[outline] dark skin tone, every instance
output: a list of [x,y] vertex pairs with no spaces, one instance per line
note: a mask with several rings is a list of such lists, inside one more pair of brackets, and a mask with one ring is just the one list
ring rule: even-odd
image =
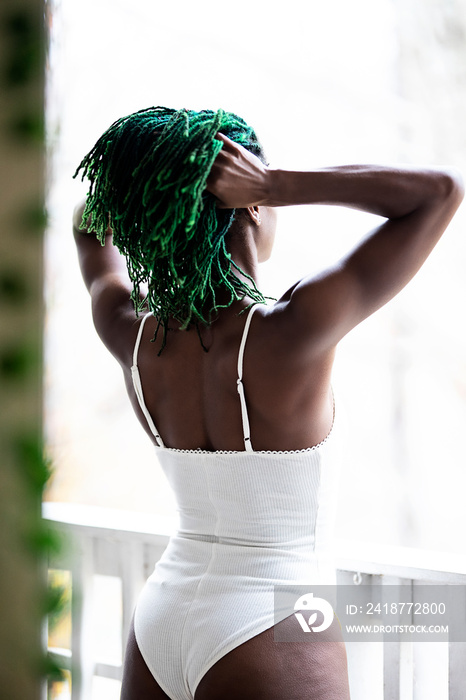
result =
[[[294,450],[310,447],[324,440],[332,425],[331,371],[336,345],[350,330],[396,295],[418,271],[446,228],[463,197],[462,181],[456,172],[443,169],[345,166],[298,173],[267,169],[258,159],[219,133],[224,145],[214,164],[207,185],[223,207],[241,210],[229,233],[228,246],[234,260],[256,280],[258,264],[270,256],[275,232],[275,207],[298,204],[323,204],[345,206],[380,215],[385,220],[343,259],[317,276],[301,279],[273,305],[259,308],[252,319],[244,361],[244,378],[254,450]],[[236,386],[236,359],[246,316],[237,314],[251,302],[246,298],[219,312],[218,319],[201,333],[208,352],[204,352],[195,331],[181,331],[175,319],[170,324],[166,348],[160,357],[161,333],[155,344],[148,342],[155,330],[156,319],[147,319],[139,354],[139,364],[147,406],[166,446],[183,449],[244,450],[240,407]],[[273,629],[267,630],[231,651],[207,671],[195,694],[196,700],[260,700],[348,700],[345,646],[339,641],[338,628],[331,629],[328,644],[273,643]],[[146,432],[154,439],[139,408],[131,383],[132,353],[139,325],[129,295],[132,288],[123,258],[112,245],[101,246],[94,236],[78,231],[83,205],[75,210],[74,228],[82,274],[92,299],[93,320],[100,337],[122,367],[130,400]],[[128,643],[121,699],[167,698],[145,666],[131,630]],[[285,626],[295,622],[289,618],[278,624]]]

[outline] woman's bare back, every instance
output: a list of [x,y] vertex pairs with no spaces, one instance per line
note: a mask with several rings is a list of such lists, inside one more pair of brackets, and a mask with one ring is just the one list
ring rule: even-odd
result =
[[[233,450],[242,451],[244,447],[240,403],[237,387],[237,364],[239,347],[248,312],[241,313],[239,304],[237,309],[224,310],[214,324],[200,331],[206,351],[202,347],[196,330],[174,330],[179,324],[173,322],[173,330],[168,332],[167,345],[159,357],[161,338],[154,343],[150,342],[157,324],[154,317],[146,321],[138,354],[138,364],[144,388],[145,402],[166,446],[182,449]],[[304,374],[293,355],[292,334],[287,334],[286,325],[273,308],[258,306],[251,321],[244,358],[243,380],[255,450],[291,450],[308,448],[321,442],[329,433],[333,419],[333,400],[330,384],[333,351],[308,362]],[[148,434],[153,438],[134,394],[130,373],[126,371],[126,384],[134,408]]]

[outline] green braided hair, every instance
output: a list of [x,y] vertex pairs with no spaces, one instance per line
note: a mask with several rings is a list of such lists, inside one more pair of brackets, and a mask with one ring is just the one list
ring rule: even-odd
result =
[[[215,138],[218,131],[245,147],[265,163],[265,157],[254,130],[242,119],[231,112],[206,110],[198,112],[186,109],[176,110],[158,106],[138,111],[114,122],[84,158],[75,172],[74,177],[82,170],[82,181],[86,175],[91,183],[81,224],[93,230],[103,246],[109,223],[113,231],[113,242],[126,258],[129,275],[133,283],[132,299],[137,315],[146,304],[158,320],[157,332],[161,325],[164,331],[162,350],[165,345],[169,317],[173,316],[186,329],[192,323],[209,325],[219,308],[228,307],[235,301],[248,296],[257,302],[265,302],[265,298],[257,288],[253,279],[238,267],[226,250],[225,236],[235,217],[235,209],[222,210],[216,207],[216,198],[205,190],[208,174],[223,143]],[[218,290],[230,291],[230,300],[222,304],[217,301]],[[144,282],[148,288],[147,298],[141,301],[140,286]],[[233,268],[242,273],[243,280],[235,274]]]

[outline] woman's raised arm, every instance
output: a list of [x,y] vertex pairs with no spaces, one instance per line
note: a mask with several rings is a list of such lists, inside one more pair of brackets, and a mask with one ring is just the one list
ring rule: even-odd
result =
[[281,301],[287,304],[287,313],[299,331],[296,343],[301,339],[312,352],[329,350],[352,328],[398,293],[417,272],[443,233],[462,200],[464,192],[461,175],[452,169],[353,165],[328,168],[305,172],[293,172],[266,169],[257,158],[221,135],[224,145],[215,163],[208,181],[208,188],[220,201],[220,206],[243,207],[252,205],[279,206],[306,204],[337,205],[356,209],[382,216],[387,219],[353,250],[331,268],[316,277],[303,279],[284,295]]
[[77,248],[79,263],[84,282],[91,296],[93,320],[98,334],[111,353],[126,367],[131,361],[130,345],[128,341],[135,318],[134,305],[130,298],[133,286],[129,278],[124,257],[118,251],[111,241],[112,232],[109,226],[107,244],[103,247],[94,233],[81,225],[85,202],[82,202],[75,207],[73,215],[73,233]]

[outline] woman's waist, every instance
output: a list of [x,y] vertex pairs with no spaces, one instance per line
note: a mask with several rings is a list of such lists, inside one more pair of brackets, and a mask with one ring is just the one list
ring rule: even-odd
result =
[[256,528],[252,530],[238,532],[232,529],[228,534],[224,532],[217,534],[207,531],[196,531],[179,528],[174,537],[180,540],[193,541],[208,544],[229,547],[241,547],[259,550],[276,550],[293,551],[301,549],[311,553],[315,547],[315,538],[314,533],[309,531],[279,532],[266,528]]
[[231,512],[227,514],[215,512],[193,510],[189,512],[180,508],[177,536],[188,539],[227,545],[243,545],[249,547],[277,546],[282,548],[305,547],[326,547],[334,532],[334,509],[324,508],[309,508],[303,512],[294,512],[291,516],[277,509],[279,513],[273,512],[265,512],[252,508],[247,514]]
[[208,576],[210,581],[223,581],[225,577],[236,580],[238,585],[249,585],[248,581],[259,580],[268,585],[287,581],[306,580],[320,580],[322,571],[334,568],[331,549],[318,551],[307,543],[297,543],[287,546],[283,543],[253,544],[238,543],[230,541],[224,542],[220,538],[204,537],[187,537],[178,533],[171,537],[169,543],[157,565],[154,574],[155,578],[166,583],[184,585],[185,580],[196,580]]

